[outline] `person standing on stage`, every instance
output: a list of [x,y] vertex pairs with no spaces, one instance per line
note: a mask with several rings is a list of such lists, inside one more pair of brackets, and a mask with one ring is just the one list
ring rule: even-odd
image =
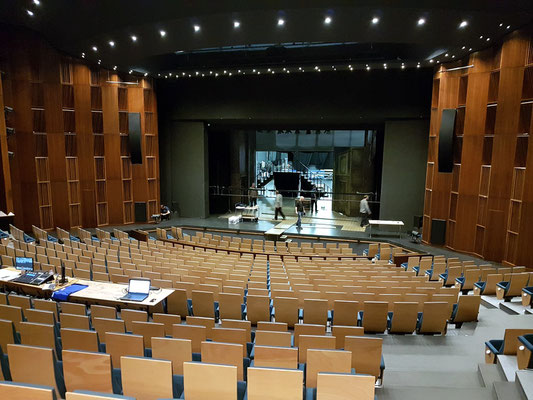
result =
[[301,228],[301,219],[304,214],[305,216],[304,201],[304,197],[302,196],[298,198],[297,198],[295,202],[295,211],[298,217],[297,222],[297,229],[300,230]]
[[360,212],[361,222],[360,226],[363,227],[369,225],[369,216],[371,215],[371,211],[370,208],[368,204],[368,200],[369,196],[367,195],[366,194],[360,202]]
[[314,184],[310,194],[310,212],[313,213],[318,213],[317,205],[318,195],[318,191],[316,186]]
[[274,203],[275,211],[275,220],[279,219],[278,218],[278,214],[280,214],[282,216],[283,220],[285,220],[285,216],[282,210],[283,201],[283,197],[279,191],[277,190],[276,189],[275,205]]
[[249,190],[250,205],[252,206],[256,206],[257,204],[258,190],[256,187],[255,183],[252,183],[252,184]]

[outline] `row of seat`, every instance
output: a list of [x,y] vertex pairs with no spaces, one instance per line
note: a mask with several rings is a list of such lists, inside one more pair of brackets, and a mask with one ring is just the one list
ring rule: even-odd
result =
[[491,364],[497,363],[497,358],[501,355],[517,357],[517,369],[533,369],[533,328],[531,329],[506,329],[502,339],[493,339],[485,342],[485,362]]

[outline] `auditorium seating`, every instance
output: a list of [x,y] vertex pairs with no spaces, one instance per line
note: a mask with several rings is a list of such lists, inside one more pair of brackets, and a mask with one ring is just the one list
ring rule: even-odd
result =
[[518,346],[518,337],[530,334],[533,334],[533,328],[531,329],[506,329],[504,335],[503,339],[493,339],[485,342],[485,362],[491,364],[497,362],[497,356],[501,354],[506,355],[516,355]]
[[518,369],[533,369],[533,335],[532,333],[526,334],[518,337],[518,341],[517,360]]

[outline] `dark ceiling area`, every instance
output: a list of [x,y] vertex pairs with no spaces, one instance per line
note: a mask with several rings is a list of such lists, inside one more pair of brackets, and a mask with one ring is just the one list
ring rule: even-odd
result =
[[9,0],[3,2],[0,12],[0,22],[37,31],[55,47],[71,55],[121,71],[146,74],[154,77],[215,75],[224,73],[295,72],[324,70],[378,68],[418,68],[463,58],[469,53],[491,45],[512,31],[531,23],[533,19],[533,0],[451,0],[447,1],[381,0],[340,1],[302,0],[297,1],[265,0],[261,1],[193,0]]

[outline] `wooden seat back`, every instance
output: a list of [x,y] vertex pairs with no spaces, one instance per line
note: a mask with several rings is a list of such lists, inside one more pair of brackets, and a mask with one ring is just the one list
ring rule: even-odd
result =
[[49,348],[56,350],[56,343],[55,330],[54,325],[35,323],[25,322],[20,323],[21,328],[20,332],[21,338],[21,344],[31,346],[37,346]]
[[87,315],[86,308],[87,307],[83,304],[67,302],[61,302],[59,304],[61,312],[62,313],[80,315]]
[[237,378],[240,382],[244,380],[243,361],[243,345],[241,344],[226,343],[208,342],[206,341],[201,343],[201,350],[202,362],[216,364],[232,365],[237,367]]
[[63,373],[65,381],[66,390],[70,392],[77,390],[87,390],[105,393],[113,393],[112,380],[112,376],[111,355],[104,353],[66,350],[65,350],[63,352]]
[[193,312],[194,316],[208,317],[214,319],[214,296],[213,292],[193,290],[192,293],[192,298]]
[[328,304],[328,300],[318,299],[304,299],[304,315],[303,322],[307,324],[316,324],[325,325],[327,324]]
[[78,315],[74,314],[68,314],[62,313],[61,316],[61,328],[83,329],[88,330],[90,327],[89,316]]
[[173,327],[172,334],[173,338],[184,339],[191,340],[192,350],[193,353],[200,353],[201,349],[201,342],[206,341],[207,337],[207,328],[204,326],[188,325],[178,324],[174,324]]
[[73,350],[93,352],[99,352],[98,339],[98,334],[96,331],[75,329],[67,328],[61,328],[62,350]]
[[387,327],[388,302],[368,301],[364,301],[364,312],[362,325],[366,332],[384,332]]
[[298,311],[299,305],[298,298],[294,297],[276,297],[273,301],[274,306],[275,310],[275,316],[276,322],[282,322],[286,324],[291,327],[298,323]]
[[258,321],[270,321],[270,299],[268,296],[254,295],[247,295],[247,319],[254,325],[256,325]]
[[307,352],[306,379],[306,388],[317,388],[317,376],[319,372],[350,373],[352,368],[352,351],[334,350],[325,350],[309,349]]
[[337,349],[344,349],[345,341],[346,336],[364,336],[364,328],[362,327],[348,326],[344,326],[336,325],[332,327],[332,336],[336,338],[336,342],[335,347]]
[[335,300],[334,303],[333,325],[350,326],[357,326],[357,314],[360,310],[359,303],[355,301]]
[[0,394],[4,399],[17,400],[25,400],[29,399],[36,400],[55,400],[54,391],[53,387],[43,386],[42,387],[36,386],[27,386],[23,384],[19,384],[11,382],[0,382]]
[[243,345],[242,352],[243,350],[243,357],[246,357],[247,353],[247,333],[245,329],[225,328],[214,328],[212,331],[212,339],[214,342],[239,344]]
[[477,321],[481,300],[481,296],[477,295],[470,295],[466,296],[460,296],[457,305],[457,311],[454,320],[455,323],[464,322],[470,322]]
[[120,313],[120,318],[124,321],[127,332],[132,332],[133,324],[132,326],[133,321],[137,321],[146,322],[148,321],[148,314],[146,311],[127,309],[122,309]]
[[513,273],[511,276],[510,285],[508,290],[505,294],[506,297],[515,296],[520,296],[522,290],[527,284],[529,280],[529,273],[524,272],[522,273],[516,273],[518,274]]
[[32,308],[31,299],[31,297],[12,294],[11,293],[8,297],[9,305],[20,307],[24,310],[30,309]]
[[172,361],[122,356],[121,359],[121,371],[123,392],[125,396],[130,396],[138,399],[155,400],[163,398],[173,398],[172,369]]
[[7,352],[7,344],[15,344],[15,330],[13,321],[8,320],[0,319],[0,348],[5,355]]
[[383,338],[358,337],[348,336],[345,339],[345,350],[351,351],[354,356],[352,359],[352,366],[358,374],[366,374],[373,375],[377,379],[380,375],[380,370],[382,351]]
[[23,312],[21,307],[0,304],[0,319],[12,321],[14,323],[16,331],[20,333],[20,324],[23,320]]
[[503,281],[503,274],[499,273],[492,273],[487,275],[487,278],[485,288],[483,292],[483,295],[495,295],[496,291],[497,283]]
[[289,332],[266,331],[256,330],[255,335],[255,345],[266,346],[291,347],[292,337],[291,333]]
[[246,331],[246,338],[247,342],[251,342],[251,333],[252,329],[250,321],[237,320],[231,319],[226,319],[221,321],[221,326],[222,328],[243,329]]
[[504,348],[503,355],[517,355],[518,339],[519,336],[523,336],[527,334],[533,334],[533,329],[506,329],[504,336]]
[[255,330],[268,331],[272,331],[287,332],[288,330],[288,324],[283,322],[275,322],[260,321],[257,325],[257,329]]
[[415,331],[417,322],[418,312],[419,303],[411,302],[395,302],[394,305],[393,314],[390,331],[392,333],[411,333]]
[[56,323],[56,319],[54,313],[50,311],[46,311],[33,309],[28,309],[23,312],[27,321],[27,322],[31,322],[45,324],[53,325]]
[[52,387],[56,390],[57,398],[61,396],[56,383],[53,350],[49,348],[21,345],[8,344],[7,354],[9,358],[10,370],[13,382],[21,382],[30,384],[43,385]]
[[318,373],[317,384],[317,400],[331,400],[335,399],[352,400],[374,400],[375,396],[375,379],[370,376],[343,374]]
[[425,302],[423,310],[422,323],[418,333],[437,333],[446,334],[447,322],[450,316],[449,307],[449,303],[445,302]]
[[294,369],[298,368],[298,348],[264,346],[256,345],[254,348],[255,357],[254,358],[254,365],[258,367],[283,368]]
[[219,400],[233,400],[237,399],[237,367],[225,365],[216,365],[204,363],[185,362],[184,365],[184,394],[186,399],[203,400],[211,400],[216,397]]
[[233,319],[238,320],[242,319],[242,310],[241,306],[243,302],[243,296],[238,294],[228,293],[219,293],[219,315],[221,319]]
[[90,307],[91,315],[91,319],[98,318],[116,319],[117,317],[116,309],[113,307],[104,306],[98,305],[93,305]]
[[175,324],[181,324],[181,317],[180,315],[176,315],[160,313],[153,313],[152,318],[153,318],[153,322],[157,323],[161,323],[164,325],[165,335],[168,336],[172,336],[172,326]]
[[125,334],[120,333],[106,332],[106,352],[111,355],[112,364],[113,368],[121,368],[121,356],[131,356],[144,357],[144,346],[143,337],[139,335]]
[[302,335],[301,335],[300,334],[298,352],[299,356],[299,363],[307,363],[307,349],[325,349],[334,350],[336,347],[336,338],[333,336]]
[[150,348],[151,344],[152,337],[165,337],[165,328],[164,324],[151,322],[137,321],[132,321],[132,333],[134,334],[143,336],[144,348]]
[[59,319],[59,311],[57,306],[57,302],[51,300],[37,299],[33,299],[33,302],[34,308],[38,310],[49,311],[53,312],[57,322]]
[[192,361],[192,341],[187,339],[177,339],[171,338],[153,337],[151,346],[152,348],[152,357],[155,359],[160,359],[172,361],[172,366],[173,374],[183,375],[183,363]]
[[303,394],[303,371],[298,370],[275,369],[254,367],[248,369],[247,391],[248,399],[253,400],[302,400]]
[[102,318],[93,318],[93,326],[99,336],[100,342],[105,343],[106,337],[106,333],[109,332],[121,333],[125,333],[125,324],[123,320]]

